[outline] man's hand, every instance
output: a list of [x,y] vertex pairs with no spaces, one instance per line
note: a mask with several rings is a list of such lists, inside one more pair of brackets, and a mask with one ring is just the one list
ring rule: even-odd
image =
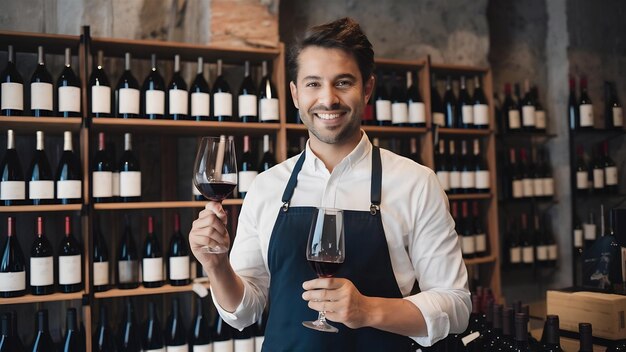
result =
[[212,246],[217,244],[230,248],[230,238],[226,227],[227,219],[227,215],[220,202],[214,202],[210,201],[200,213],[198,218],[194,221],[189,234],[189,241],[192,252],[207,272],[215,268],[224,262],[228,262],[228,258],[227,253],[221,254],[205,253],[202,248],[208,245]]
[[332,321],[341,323],[353,329],[368,326],[370,326],[368,319],[368,313],[370,309],[370,298],[361,294],[351,281],[343,278],[319,278],[302,283],[305,291],[301,297],[307,302],[310,308],[319,312],[325,311],[328,319]]

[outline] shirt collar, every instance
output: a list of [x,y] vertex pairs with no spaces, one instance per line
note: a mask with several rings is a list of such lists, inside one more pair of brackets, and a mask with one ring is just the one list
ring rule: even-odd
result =
[[[335,168],[336,169],[348,167],[352,168],[367,156],[368,156],[372,149],[372,145],[366,133],[361,129],[362,136],[360,141],[355,147]],[[305,151],[306,154],[304,167],[312,168],[316,171],[323,171],[328,172],[323,162],[313,152],[310,147],[310,140],[307,140]]]

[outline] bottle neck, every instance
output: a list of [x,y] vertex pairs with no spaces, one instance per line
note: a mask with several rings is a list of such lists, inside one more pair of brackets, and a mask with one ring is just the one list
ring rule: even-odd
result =
[[43,46],[39,46],[38,49],[38,64],[42,66],[46,65],[45,64],[45,58],[44,53]]
[[220,59],[218,59],[217,64],[217,72],[216,72],[218,77],[221,76],[222,76],[222,60]]
[[417,152],[417,142],[416,138],[411,138],[410,141],[410,150],[411,154],[416,154]]
[[65,66],[69,68],[70,66],[71,68],[71,50],[70,48],[66,48],[65,51]]
[[99,135],[98,144],[98,151],[104,151],[105,149],[105,137],[104,133],[100,133]]
[[156,54],[151,54],[151,70],[154,72],[158,71],[157,70],[157,63]]
[[37,326],[38,332],[43,333],[47,333],[48,331],[48,316],[47,311],[43,310],[38,312],[37,321]]
[[77,331],[77,319],[76,310],[72,308],[67,311],[67,316],[66,329],[68,332],[71,331]]
[[243,142],[244,140],[243,152],[245,153],[249,152],[249,136],[244,136]]
[[43,219],[42,217],[38,217],[37,220],[37,235],[39,238],[43,237]]
[[455,154],[455,143],[454,141],[450,141],[449,148],[449,153],[451,156]]
[[67,131],[65,132],[64,133],[64,151],[71,151],[73,150],[72,145],[72,136],[71,132]]
[[127,133],[125,135],[125,144],[124,142],[125,147],[125,151],[131,151],[132,149],[132,139],[131,134]]
[[71,221],[69,216],[66,216],[65,221],[65,236],[67,237],[71,237]]
[[174,62],[174,71],[177,75],[180,71],[180,57],[179,55],[175,55]]
[[131,62],[130,64],[131,58],[131,54],[129,53],[125,53],[125,71],[130,71],[131,67]]
[[263,152],[265,153],[269,152],[270,145],[269,136],[270,135],[264,135],[263,140]]
[[44,136],[42,131],[37,131],[36,136],[36,141],[37,139],[36,146],[36,150],[42,151],[43,149],[44,151]]
[[175,213],[174,216],[174,229],[175,233],[181,232],[180,231],[180,215],[177,213]]
[[263,61],[262,64],[262,77],[267,77],[268,75],[268,63],[267,61]]
[[204,64],[203,63],[203,59],[202,57],[198,57],[197,62],[197,74],[202,74],[203,72],[203,68]]
[[244,75],[245,77],[249,77],[250,75],[250,63],[249,61],[245,61],[244,68]]
[[103,51],[101,50],[99,50],[97,54],[97,65],[98,69],[103,69]]
[[154,231],[154,225],[153,218],[154,217],[150,216],[148,218],[148,236],[152,236]]
[[477,139],[472,143],[474,143],[473,150],[474,155],[477,156],[480,154],[480,144],[478,140]]
[[15,58],[14,49],[12,45],[9,45],[8,48],[8,57],[7,59],[8,63],[13,63],[15,62]]
[[14,134],[13,130],[8,130],[7,135],[7,149],[15,149],[15,145]]
[[8,224],[7,233],[7,237],[12,238],[10,237],[14,237],[15,233],[15,218],[13,217],[8,217],[7,220],[7,226]]
[[406,83],[407,88],[413,87],[412,86],[413,84],[412,75],[411,71],[407,71],[406,75],[406,79],[407,85]]

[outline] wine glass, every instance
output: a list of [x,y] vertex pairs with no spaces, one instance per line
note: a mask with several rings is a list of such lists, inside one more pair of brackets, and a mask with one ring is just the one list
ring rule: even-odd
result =
[[[312,268],[320,278],[326,278],[333,277],[338,270],[345,259],[343,210],[331,208],[317,208],[314,212],[311,226],[308,238],[306,256],[308,261]],[[318,319],[314,321],[307,321],[303,322],[304,326],[316,330],[326,332],[338,332],[337,328],[327,323],[325,317],[325,311],[319,312]]]
[[[198,148],[195,161],[193,183],[198,190],[206,199],[220,203],[232,193],[237,184],[237,166],[235,149],[233,137],[227,137],[223,135],[219,137],[203,137]],[[219,245],[207,245],[201,249],[208,253],[227,253],[229,248]]]

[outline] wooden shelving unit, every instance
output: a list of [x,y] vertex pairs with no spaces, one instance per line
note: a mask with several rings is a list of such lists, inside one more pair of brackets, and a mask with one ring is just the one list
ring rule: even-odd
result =
[[40,129],[50,133],[61,134],[66,131],[79,132],[82,125],[82,118],[46,117],[36,117],[24,116],[14,117],[2,116],[0,119],[0,130],[3,132],[11,129],[18,133],[33,133]]
[[[166,201],[162,202],[141,202],[119,203],[100,203],[94,204],[94,210],[120,210],[143,209],[166,209],[189,208],[204,208],[207,202],[203,201]],[[225,199],[222,203],[222,205],[243,205],[243,199]]]
[[203,121],[192,121],[182,120],[178,121],[168,120],[152,120],[136,118],[131,119],[109,118],[92,118],[92,130],[96,132],[104,132],[123,133],[127,132],[147,134],[168,134],[182,136],[198,136],[226,134],[241,134],[244,128],[247,134],[254,135],[261,135],[270,133],[275,134],[280,128],[280,124],[276,123],[253,123],[225,122]]
[[490,199],[494,196],[490,193],[474,193],[472,194],[449,194],[448,197],[449,200],[475,200],[486,199]]
[[[107,291],[94,293],[94,297],[97,299],[102,299],[122,297],[151,295],[164,294],[191,292],[193,291],[193,284],[182,286],[174,286],[167,284],[161,287],[155,288],[148,288],[141,286],[135,289],[122,289],[114,288]],[[203,284],[204,286],[208,288],[208,284]]]
[[83,204],[69,204],[67,205],[28,205],[6,206],[0,207],[0,213],[14,213],[37,212],[60,212],[81,211],[83,207]]
[[5,298],[0,298],[0,306],[3,305],[24,304],[44,302],[52,302],[74,300],[81,300],[85,294],[85,290],[73,293],[55,293],[47,295],[36,295],[28,294],[24,296],[19,297]]

